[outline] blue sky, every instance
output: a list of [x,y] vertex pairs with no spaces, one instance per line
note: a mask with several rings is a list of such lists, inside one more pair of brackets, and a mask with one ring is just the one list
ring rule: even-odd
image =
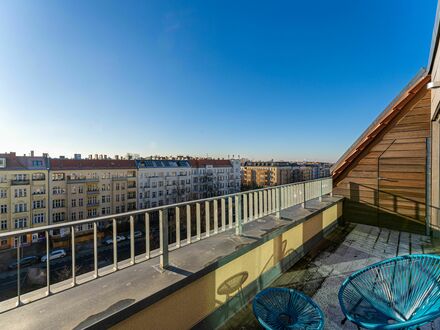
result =
[[0,2],[0,121],[0,151],[49,152],[51,156],[97,153],[112,155],[132,152],[144,155],[164,154],[204,155],[225,157],[232,154],[253,159],[314,160],[335,161],[383,109],[422,66],[427,65],[436,4],[436,0],[241,1],[4,1]]

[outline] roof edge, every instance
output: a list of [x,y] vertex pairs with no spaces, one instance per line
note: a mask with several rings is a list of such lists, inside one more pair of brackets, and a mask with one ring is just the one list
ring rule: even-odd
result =
[[[365,130],[360,136],[336,162],[331,168],[331,172],[333,176],[337,176],[344,170],[343,166],[348,162],[347,159],[356,155],[363,150],[366,146],[370,144],[373,139],[369,138],[371,132],[377,131],[381,132],[385,125],[381,125],[382,120],[392,113],[394,109],[400,111],[403,107],[399,109],[399,105],[409,97],[410,101],[420,89],[428,82],[429,76],[427,70],[422,67],[411,80],[391,102],[376,118]],[[364,148],[360,149],[358,147],[366,142]]]

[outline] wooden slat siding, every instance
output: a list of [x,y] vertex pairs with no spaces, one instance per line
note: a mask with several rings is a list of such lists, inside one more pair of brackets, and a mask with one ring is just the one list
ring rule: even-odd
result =
[[[348,221],[357,222],[418,231],[423,229],[426,211],[425,181],[426,175],[426,140],[430,135],[430,91],[422,89],[415,94],[413,99],[401,109],[398,115],[376,136],[372,140],[366,149],[359,153],[341,173],[337,175],[334,184],[334,194],[346,196],[345,213]],[[380,180],[380,191],[378,191],[378,179],[379,175],[387,180]],[[378,164],[380,156],[380,173],[378,173]],[[377,223],[378,219],[384,223]]]

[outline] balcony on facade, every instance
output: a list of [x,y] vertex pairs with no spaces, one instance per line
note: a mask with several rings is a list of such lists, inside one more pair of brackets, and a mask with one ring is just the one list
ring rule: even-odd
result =
[[68,176],[67,178],[67,182],[68,184],[83,183],[92,183],[99,182],[99,178],[72,178]]
[[30,184],[30,180],[28,179],[20,179],[18,180],[14,179],[10,181],[11,185],[15,185],[13,186],[20,185],[28,185]]

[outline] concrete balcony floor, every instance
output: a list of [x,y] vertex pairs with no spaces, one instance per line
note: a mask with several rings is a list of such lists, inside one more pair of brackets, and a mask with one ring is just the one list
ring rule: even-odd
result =
[[[322,309],[325,315],[325,329],[358,329],[355,325],[348,321],[343,326],[341,322],[344,318],[338,302],[338,292],[343,280],[353,272],[371,264],[385,259],[401,255],[427,253],[440,253],[440,244],[434,243],[430,237],[371,226],[358,224],[350,224],[339,227],[325,239],[324,239],[289,270],[281,275],[271,286],[276,287],[287,287],[299,290],[312,297]],[[222,326],[222,330],[237,329],[257,329],[259,325],[252,312],[252,305],[248,304]],[[433,324],[423,325],[420,329],[440,329],[440,319],[437,319]]]

